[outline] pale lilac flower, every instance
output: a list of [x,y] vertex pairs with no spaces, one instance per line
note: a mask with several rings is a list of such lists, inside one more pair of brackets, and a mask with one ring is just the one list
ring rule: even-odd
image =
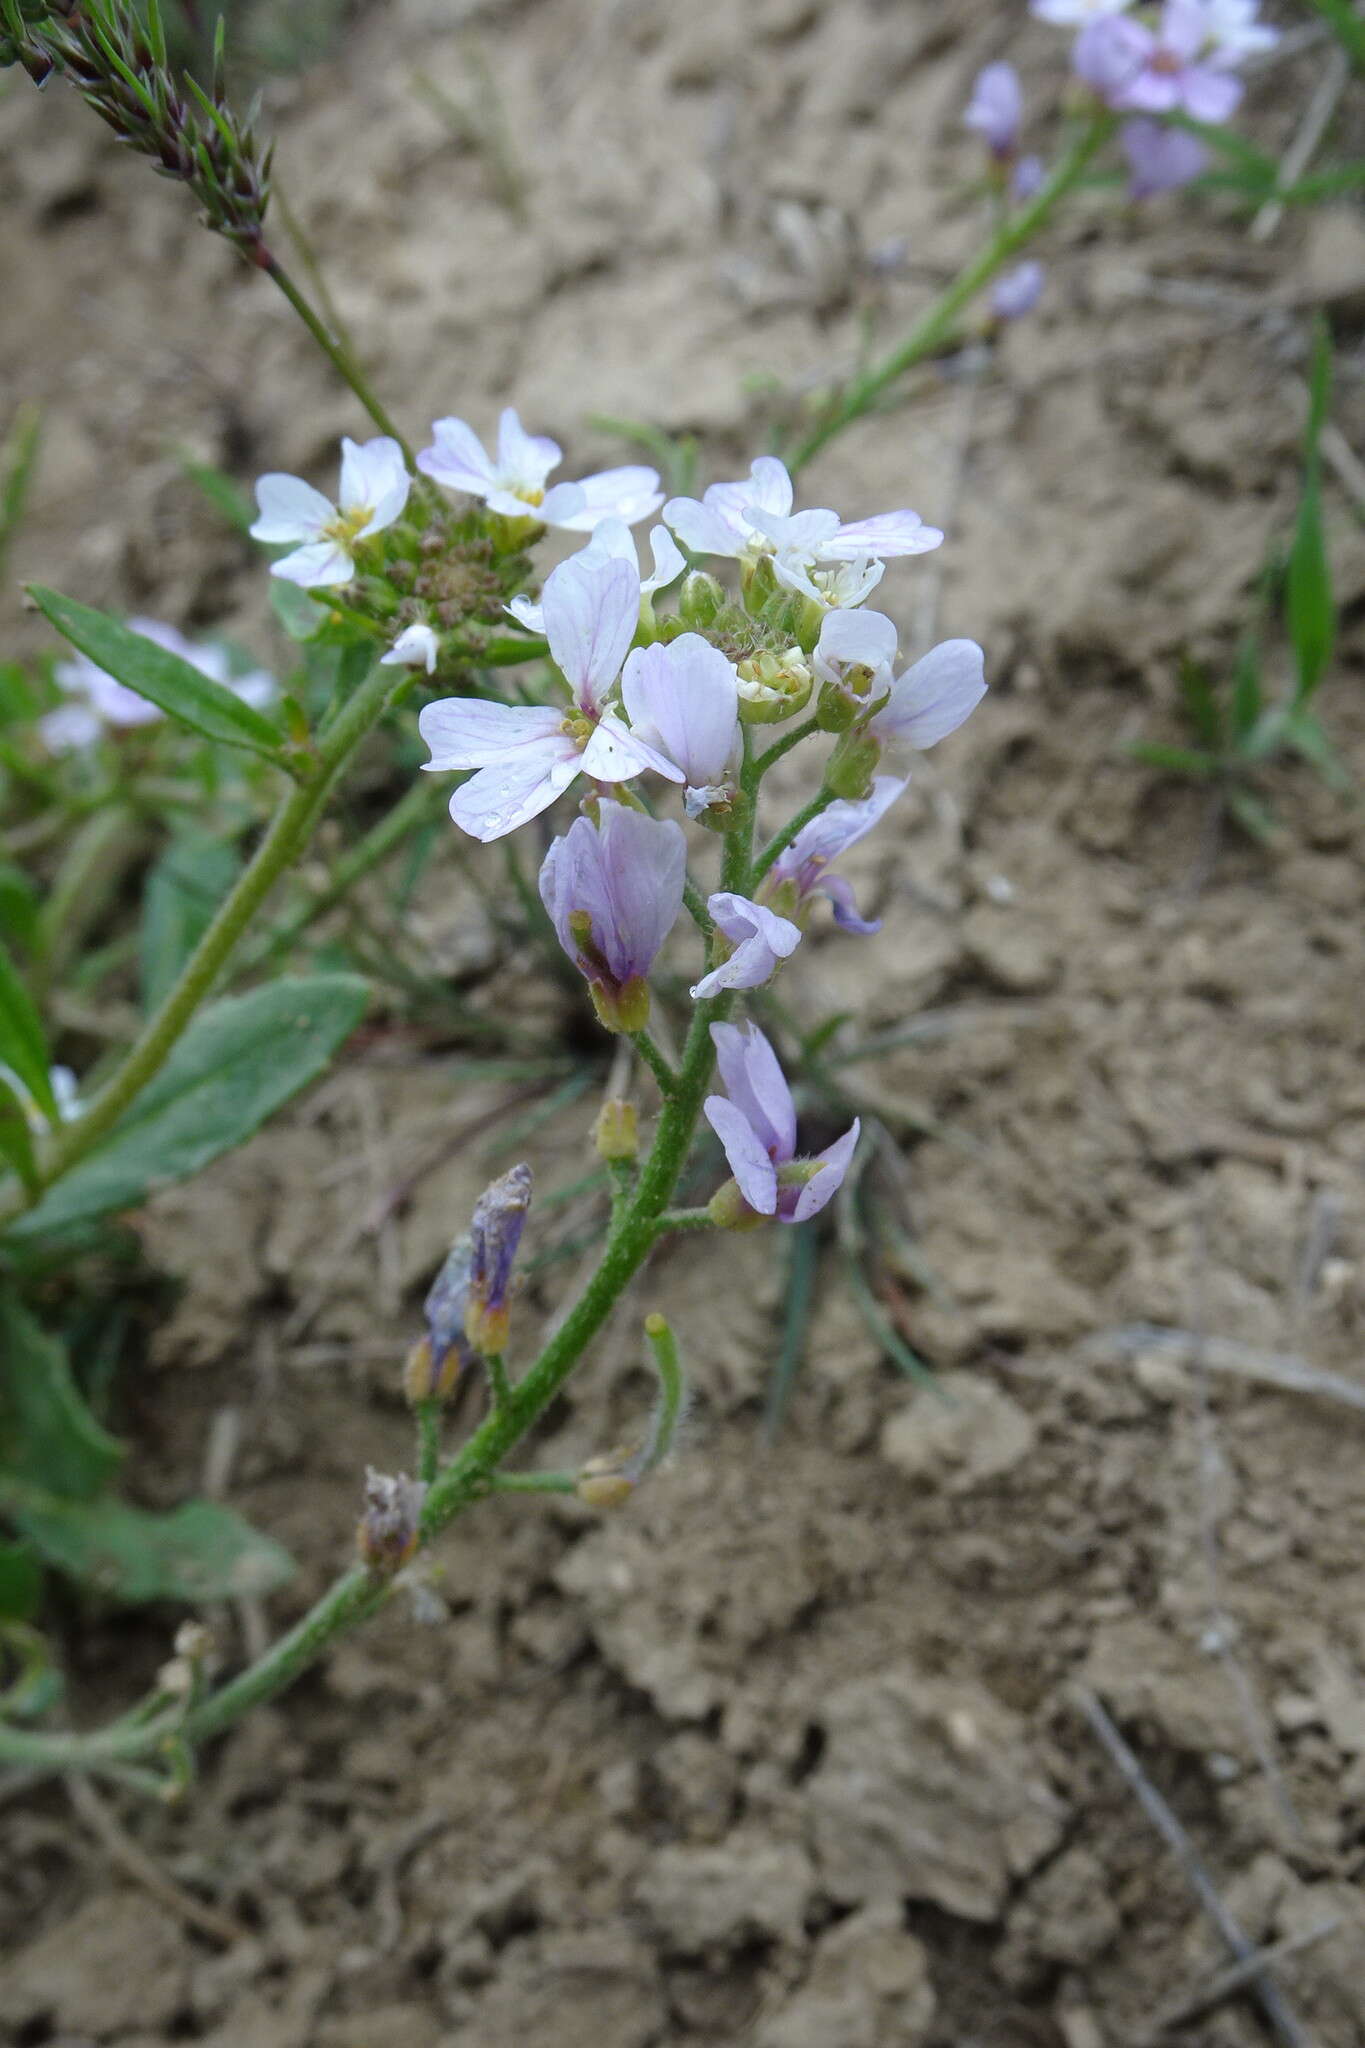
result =
[[515,410],[509,407],[501,413],[496,456],[490,456],[471,427],[464,420],[449,416],[433,423],[434,444],[417,455],[417,467],[443,486],[484,500],[490,511],[512,518],[531,517],[544,525],[590,533],[604,518],[615,517],[630,526],[657,510],[662,501],[657,472],[644,466],[625,466],[593,474],[579,481],[548,485],[549,476],[562,460],[562,448],[550,438],[526,433]]
[[1001,61],[989,64],[978,74],[963,117],[965,125],[980,135],[994,156],[1002,160],[1009,158],[1017,148],[1023,113],[1023,95],[1018,73],[1010,63]]
[[[40,719],[38,732],[51,753],[63,753],[93,745],[105,727],[133,727],[156,722],[165,716],[160,707],[116,679],[82,654],[54,664],[54,681],[72,700]],[[128,629],[184,661],[256,709],[269,703],[277,690],[274,678],[259,668],[234,677],[226,650],[214,642],[193,643],[172,626],[142,616],[126,620]]]
[[899,639],[893,622],[882,614],[864,611],[830,613],[824,621],[814,655],[816,673],[869,706],[884,696],[888,699],[868,722],[867,730],[880,739],[904,741],[921,750],[931,747],[963,723],[986,692],[983,652],[975,642],[963,639],[942,642],[898,676],[893,673]]
[[997,278],[991,293],[991,310],[997,319],[1007,321],[1023,317],[1035,309],[1043,291],[1046,273],[1043,264],[1031,259],[1010,268]]
[[603,799],[597,826],[581,816],[550,846],[539,875],[540,893],[564,950],[589,983],[599,1014],[609,1029],[642,1030],[648,1014],[647,976],[682,907],[686,866],[685,838],[681,826]]
[[271,564],[271,574],[307,588],[341,586],[354,579],[358,543],[394,524],[404,510],[411,486],[399,442],[383,435],[360,444],[343,437],[338,505],[300,478],[284,473],[270,473],[259,478],[255,491],[260,515],[250,529],[251,536],[267,544],[299,543],[294,551]]
[[506,1344],[509,1320],[507,1301],[514,1265],[532,1195],[533,1177],[529,1165],[519,1163],[488,1186],[476,1203],[470,1227],[471,1252],[466,1294],[464,1334],[477,1351],[487,1356],[500,1354]]
[[671,642],[633,649],[626,659],[622,681],[622,697],[633,735],[672,761],[684,779],[684,802],[691,816],[733,795],[733,770],[740,746],[739,683],[735,667],[718,649],[696,633],[684,633]]
[[1093,20],[1123,13],[1133,4],[1133,0],[1031,0],[1031,11],[1039,18],[1059,26],[1081,26]]
[[1010,195],[1016,204],[1024,204],[1040,191],[1045,181],[1046,171],[1042,158],[1034,153],[1018,158],[1012,169],[1009,182]]
[[1276,46],[1280,39],[1279,31],[1256,20],[1259,0],[1202,0],[1206,35],[1211,49],[1222,57],[1235,62],[1246,56],[1264,52]]
[[[74,1121],[84,1113],[85,1105],[79,1100],[79,1085],[73,1070],[63,1065],[49,1068],[49,1080],[58,1116],[62,1123]],[[35,1135],[42,1135],[48,1129],[48,1120],[16,1072],[4,1062],[0,1062],[0,1079],[7,1083],[19,1103],[27,1123]]]
[[943,533],[926,525],[916,513],[905,509],[845,523],[831,509],[815,508],[792,514],[793,488],[789,473],[778,459],[766,456],[755,459],[748,478],[709,486],[701,501],[678,497],[665,504],[663,518],[692,552],[735,558],[752,566],[765,555],[772,556],[778,581],[828,604],[812,574],[844,565],[840,573],[872,587],[871,565],[894,558],[925,553],[941,545]]
[[[613,516],[603,518],[576,559],[582,562],[613,558],[627,562],[636,572],[642,602],[675,581],[685,568],[685,560],[666,528],[660,524],[652,528],[649,537],[654,568],[648,575],[640,575],[635,541],[624,521]],[[531,632],[542,634],[544,630],[543,608],[523,594],[512,599],[504,609]]]
[[851,883],[829,871],[842,854],[867,835],[877,824],[908,784],[895,776],[877,776],[867,797],[857,800],[838,800],[805,826],[774,863],[764,890],[799,917],[815,891],[828,896],[837,922],[847,932],[862,935],[878,932],[881,920],[865,920],[859,915]]
[[1199,138],[1185,130],[1151,119],[1137,119],[1124,124],[1119,138],[1130,168],[1129,195],[1137,201],[1183,187],[1202,173],[1208,160],[1206,148]]
[[708,898],[707,908],[717,927],[735,948],[729,957],[689,990],[694,999],[705,999],[725,989],[746,990],[762,986],[771,979],[781,962],[792,954],[803,937],[799,926],[768,908],[731,892],[716,892]]
[[439,637],[429,624],[418,622],[408,626],[399,634],[389,651],[380,658],[380,665],[423,667],[429,675],[434,672],[439,654]]
[[589,562],[577,556],[559,565],[546,581],[543,596],[544,628],[552,655],[569,684],[575,702],[567,714],[558,706],[518,706],[466,698],[440,699],[422,708],[418,729],[432,752],[426,770],[477,769],[450,799],[451,817],[464,831],[484,842],[503,836],[547,808],[582,773],[606,784],[629,780],[649,767],[676,782],[683,772],[633,734],[607,704],[638,623],[638,576],[630,564],[614,559]]
[[856,1147],[861,1124],[856,1120],[843,1136],[815,1158],[797,1160],[795,1107],[771,1044],[755,1024],[710,1026],[726,1095],[711,1095],[703,1111],[721,1143],[741,1194],[751,1210],[789,1224],[803,1222],[823,1208],[840,1187]]
[[1241,99],[1242,85],[1229,68],[1235,58],[1209,43],[1209,25],[1199,0],[1166,0],[1156,29],[1132,18],[1102,18],[1081,31],[1073,56],[1076,73],[1115,110],[1154,113],[1182,111],[1197,120],[1213,123],[1226,121]]

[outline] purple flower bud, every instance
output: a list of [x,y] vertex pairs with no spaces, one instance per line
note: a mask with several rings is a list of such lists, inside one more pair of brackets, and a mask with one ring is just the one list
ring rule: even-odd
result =
[[981,135],[995,157],[1006,160],[1017,147],[1023,112],[1023,96],[1018,74],[1007,61],[988,64],[978,75],[964,115],[964,124]]
[[[790,1224],[806,1220],[825,1206],[841,1185],[857,1143],[861,1125],[857,1119],[843,1136],[815,1158],[797,1158],[795,1110],[791,1094],[770,1043],[756,1025],[715,1024],[710,1029],[726,1094],[707,1097],[703,1111],[723,1146],[740,1194],[749,1211]],[[712,1207],[717,1221],[741,1224],[749,1220],[727,1199],[723,1188]]]
[[1207,150],[1199,138],[1187,131],[1151,119],[1137,119],[1124,124],[1119,138],[1130,168],[1129,194],[1136,201],[1183,187],[1201,174],[1207,164]]
[[1036,195],[1045,182],[1046,172],[1042,158],[1034,153],[1019,158],[1014,165],[1010,177],[1009,188],[1012,199],[1019,204],[1025,203]]
[[588,981],[598,1015],[608,1029],[629,1032],[643,1029],[648,1018],[649,996],[646,978],[682,907],[687,849],[681,826],[603,800],[597,826],[581,816],[551,845],[539,874],[540,893],[564,949]]
[[469,1234],[457,1238],[424,1302],[426,1333],[410,1353],[404,1376],[405,1394],[413,1406],[425,1400],[447,1400],[462,1370],[475,1355],[464,1334],[473,1248]]
[[521,1162],[491,1184],[477,1201],[471,1225],[471,1256],[465,1316],[465,1335],[475,1350],[486,1356],[499,1356],[506,1345],[509,1322],[506,1298],[532,1192],[532,1175],[529,1166]]
[[366,1476],[365,1510],[356,1533],[357,1550],[362,1561],[376,1577],[393,1577],[415,1555],[420,1535],[420,1515],[427,1488],[402,1474],[394,1477],[369,1469]]
[[996,319],[1006,321],[1023,317],[1035,308],[1041,295],[1045,280],[1045,270],[1041,263],[1030,259],[1004,272],[997,278],[991,294],[991,309]]

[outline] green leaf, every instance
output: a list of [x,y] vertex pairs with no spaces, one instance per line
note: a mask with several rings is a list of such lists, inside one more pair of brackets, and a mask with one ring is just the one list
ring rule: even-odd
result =
[[10,1068],[24,1088],[51,1122],[59,1119],[51,1084],[47,1044],[38,1014],[5,949],[0,945],[0,1064]]
[[38,897],[26,875],[12,863],[0,859],[0,930],[15,936],[23,946],[33,949],[38,933]]
[[282,736],[271,721],[183,659],[152,642],[106,614],[40,586],[29,586],[29,594],[51,624],[98,666],[184,724],[208,739],[276,758],[282,746]]
[[1231,719],[1234,735],[1239,740],[1245,739],[1256,725],[1263,707],[1259,646],[1254,636],[1248,634],[1240,644],[1234,669],[1231,705]]
[[12,1293],[0,1294],[0,1360],[5,1368],[0,1378],[0,1488],[11,1474],[47,1492],[80,1500],[90,1500],[106,1485],[123,1460],[123,1449],[93,1418],[73,1381],[64,1347],[44,1331]]
[[139,944],[140,980],[144,1010],[155,1010],[169,991],[239,873],[241,864],[233,847],[221,838],[191,830],[174,839],[151,870],[145,886]]
[[271,578],[269,596],[271,607],[279,624],[290,639],[300,643],[312,641],[322,632],[327,622],[326,612],[304,589],[286,579]]
[[1224,740],[1222,711],[1207,671],[1203,666],[1186,657],[1180,662],[1179,683],[1182,703],[1198,738],[1214,753],[1221,752]]
[[1324,326],[1316,330],[1310,384],[1310,404],[1305,446],[1303,487],[1286,571],[1286,621],[1297,670],[1296,704],[1305,704],[1320,683],[1330,661],[1336,635],[1336,615],[1322,521],[1319,445],[1328,403],[1331,365],[1330,346]]
[[0,1623],[7,1621],[25,1622],[31,1620],[39,1605],[42,1587],[42,1568],[30,1546],[22,1543],[0,1542]]
[[196,1605],[229,1598],[262,1596],[285,1582],[294,1572],[293,1562],[282,1546],[252,1528],[229,1509],[208,1501],[190,1501],[168,1513],[153,1513],[111,1496],[83,1503],[64,1500],[0,1477],[0,1505],[52,1566],[105,1595],[131,1604],[169,1598]]
[[[22,1619],[6,1619],[4,1613],[3,1566],[0,1562],[0,1716],[7,1720],[36,1719],[50,1711],[60,1698],[63,1689],[61,1673],[54,1664],[46,1638]],[[32,1562],[41,1589],[41,1567],[34,1558]]]
[[1264,802],[1247,789],[1234,786],[1228,790],[1226,799],[1229,812],[1250,836],[1263,845],[1272,844],[1278,836],[1278,827],[1272,813]]
[[10,544],[21,525],[36,465],[42,417],[36,407],[21,407],[5,442],[3,482],[0,486],[0,567],[4,564]]
[[1349,794],[1355,786],[1326,730],[1310,711],[1294,711],[1285,721],[1282,734],[1283,742],[1314,767],[1328,787],[1343,795]]
[[1217,773],[1218,763],[1214,758],[1197,750],[1156,743],[1139,742],[1134,744],[1127,750],[1132,757],[1165,772],[1200,780],[1208,780]]
[[1351,0],[1308,0],[1323,18],[1337,37],[1357,70],[1365,71],[1365,21],[1356,11]]
[[6,1076],[0,1072],[0,1160],[5,1161],[16,1172],[31,1197],[36,1197],[40,1189],[40,1182],[25,1103],[17,1094]]
[[50,1188],[42,1203],[9,1226],[11,1238],[22,1239],[61,1230],[94,1217],[135,1206],[158,1189],[193,1174],[252,1135],[271,1114],[317,1076],[360,1021],[368,995],[366,983],[354,975],[337,974],[285,980],[214,1004],[197,1017],[155,1081],[146,1089],[106,1140]]

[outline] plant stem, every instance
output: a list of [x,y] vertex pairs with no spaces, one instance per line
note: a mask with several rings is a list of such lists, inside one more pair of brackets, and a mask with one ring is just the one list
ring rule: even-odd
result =
[[504,1408],[511,1399],[512,1389],[503,1356],[499,1353],[484,1356],[484,1363],[489,1385],[490,1398],[495,1411]]
[[654,1074],[662,1093],[667,1096],[674,1091],[678,1077],[646,1030],[629,1033],[631,1042]]
[[816,718],[812,716],[794,727],[759,756],[756,763],[756,778],[761,779],[775,763],[806,738],[821,729]]
[[527,1472],[506,1473],[498,1472],[489,1476],[488,1491],[495,1493],[526,1494],[549,1494],[572,1495],[577,1491],[578,1474],[566,1472]]
[[708,1209],[703,1208],[673,1209],[665,1211],[656,1224],[657,1233],[661,1236],[675,1232],[694,1231],[715,1228]]
[[419,1401],[414,1410],[418,1437],[418,1476],[423,1484],[430,1485],[439,1471],[441,1438],[440,1402],[433,1398]]
[[1065,196],[1071,192],[1116,126],[1116,117],[1103,110],[1094,114],[1031,202],[1014,214],[922,314],[901,343],[877,364],[857,376],[842,393],[836,395],[824,415],[786,459],[793,475],[843,430],[869,411],[886,388],[936,349],[951,332],[961,312],[1009,260],[1033,239]]
[[834,793],[824,786],[811,801],[771,839],[753,863],[752,881],[755,885],[764,877],[781,854],[793,841],[804,827],[821,814],[835,799]]
[[[285,797],[256,852],[220,908],[178,979],[108,1084],[80,1118],[67,1125],[39,1168],[40,1191],[53,1183],[96,1146],[162,1066],[213,985],[232,950],[279,879],[301,857],[340,773],[356,748],[384,712],[396,683],[393,671],[377,667],[348,702],[319,747],[314,773]],[[0,1204],[0,1224],[34,1204],[35,1198],[21,1193]]]
[[282,264],[269,251],[262,251],[261,267],[269,275],[328,359],[354,393],[381,433],[394,439],[402,450],[409,471],[415,470],[415,460],[411,449],[377,396],[363,372],[339,339],[332,334]]

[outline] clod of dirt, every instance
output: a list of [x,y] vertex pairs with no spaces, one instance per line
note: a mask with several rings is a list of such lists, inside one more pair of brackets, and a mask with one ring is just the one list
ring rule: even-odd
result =
[[803,1848],[738,1833],[714,1847],[671,1846],[659,1851],[641,1881],[638,1898],[670,1949],[685,1956],[741,1947],[757,1940],[799,1941],[802,1934],[804,1916],[815,1888],[815,1872]]
[[1025,1874],[1056,1846],[1063,1828],[1063,1806],[1043,1781],[1019,1719],[981,1686],[929,1678],[905,1665],[875,1677],[855,1681],[834,1692],[822,1713],[828,1748],[808,1791],[812,1838],[825,1889],[844,1904],[903,1897],[927,1900],[964,1919],[986,1922],[999,1917],[1012,1878]]
[[960,933],[970,960],[991,983],[1009,994],[1035,994],[1051,988],[1058,979],[1061,965],[1057,937],[1042,920],[1026,912],[982,902],[966,913]]
[[886,1902],[873,1906],[836,1925],[819,1944],[806,1982],[790,2001],[758,2027],[753,2048],[870,2048],[921,2048],[937,2011],[926,1952],[921,1943],[901,1926],[899,1908]]
[[476,2025],[469,2038],[481,2048],[525,2048],[528,2041],[552,2041],[560,2048],[645,2048],[659,2039],[665,2013],[649,1950],[624,1932],[605,1928],[532,1937],[511,1952],[515,1959],[478,2001]]
[[1120,1931],[1120,1915],[1109,1893],[1105,1869],[1093,1852],[1079,1844],[1057,1857],[1028,1888],[1009,1916],[1007,1938],[994,1957],[994,1969],[1007,1981],[1025,1990],[1044,1972],[1039,1965],[1063,1964],[1081,1970],[1104,1951]]
[[81,1909],[24,1949],[0,1975],[0,2029],[8,2039],[51,2038],[33,2030],[52,2027],[56,2038],[67,2036],[104,2040],[134,2030],[154,2030],[166,2026],[185,2003],[190,1961],[174,1922],[152,1901],[130,1893],[94,1895]]
[[881,1455],[907,1477],[961,1492],[1012,1469],[1031,1453],[1037,1436],[1031,1417],[1006,1394],[973,1372],[940,1373],[933,1389],[918,1392],[884,1425],[880,1442]]

